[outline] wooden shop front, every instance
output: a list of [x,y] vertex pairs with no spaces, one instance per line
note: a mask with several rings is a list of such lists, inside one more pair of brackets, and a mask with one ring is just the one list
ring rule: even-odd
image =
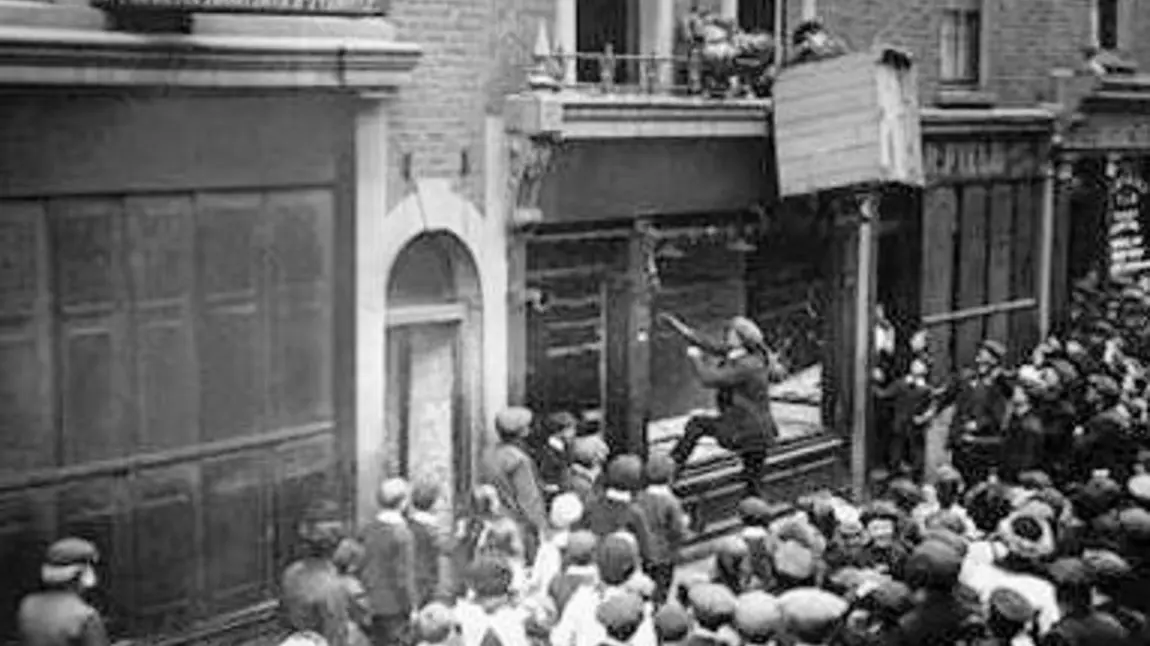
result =
[[[0,83],[6,86],[0,110],[0,434],[0,565],[5,573],[0,600],[0,642],[12,638],[18,598],[37,586],[43,549],[55,537],[73,535],[92,540],[102,552],[95,603],[106,616],[113,639],[200,643],[271,617],[279,572],[297,555],[297,521],[306,503],[322,494],[351,506],[356,442],[354,419],[354,170],[356,116],[361,105],[356,90],[393,87],[418,58],[418,49],[378,42],[366,61],[362,47],[326,51],[319,40],[304,47],[295,39],[180,36],[192,46],[175,51],[167,41],[93,29],[21,31],[7,23],[0,30]],[[350,76],[336,67],[354,62],[359,72]]]
[[980,342],[986,337],[1004,343],[1012,360],[1026,355],[1038,339],[1046,309],[1043,285],[1049,283],[1049,264],[1043,269],[1043,232],[1050,227],[1052,178],[1049,161],[1053,116],[1042,110],[1005,110],[975,111],[923,110],[924,164],[928,183],[921,197],[921,271],[919,320],[930,333],[936,374],[942,377],[971,364]]

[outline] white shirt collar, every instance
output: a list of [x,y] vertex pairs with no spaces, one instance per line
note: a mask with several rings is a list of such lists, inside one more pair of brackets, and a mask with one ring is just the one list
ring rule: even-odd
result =
[[646,491],[653,494],[674,496],[674,493],[669,485],[650,485],[646,487]]
[[630,492],[625,491],[612,488],[607,488],[604,494],[606,499],[618,502],[630,503],[632,500],[632,496]]
[[389,524],[402,524],[407,521],[399,510],[382,510],[377,513],[376,518],[379,522]]

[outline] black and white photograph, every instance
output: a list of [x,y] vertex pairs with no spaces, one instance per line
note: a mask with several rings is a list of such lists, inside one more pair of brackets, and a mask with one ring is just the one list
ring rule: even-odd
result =
[[1150,3],[1146,0],[0,0],[0,646],[1150,646]]

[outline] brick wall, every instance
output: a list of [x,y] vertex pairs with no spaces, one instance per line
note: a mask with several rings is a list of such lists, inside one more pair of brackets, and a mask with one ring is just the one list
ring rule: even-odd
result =
[[[392,124],[392,190],[388,192],[396,202],[406,193],[400,175],[402,155],[411,153],[413,178],[457,178],[457,190],[479,208],[483,208],[484,117],[501,112],[503,96],[521,90],[540,21],[552,28],[554,0],[393,0],[390,16],[401,39],[422,45],[425,54],[411,82],[400,90]],[[461,152],[465,148],[469,154],[470,176],[460,178]]]
[[[1090,42],[1090,0],[984,0],[984,13],[989,25],[984,35],[989,39],[989,88],[1003,105],[1025,104],[1050,99],[1049,69],[1077,65],[1081,59],[1081,48]],[[933,103],[938,87],[939,57],[939,17],[948,0],[819,0],[819,16],[854,48],[865,48],[877,41],[908,48],[917,58],[923,102]],[[797,24],[800,3],[794,1],[789,12],[790,24]]]

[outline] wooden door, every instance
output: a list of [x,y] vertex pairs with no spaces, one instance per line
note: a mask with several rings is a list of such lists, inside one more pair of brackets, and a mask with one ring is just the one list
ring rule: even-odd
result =
[[460,329],[458,323],[433,323],[401,326],[389,330],[389,419],[394,420],[399,435],[398,450],[399,472],[410,478],[432,477],[442,485],[442,497],[437,508],[445,521],[450,521],[451,511],[467,480],[460,475],[467,473],[466,443],[459,441],[462,435],[460,353]]

